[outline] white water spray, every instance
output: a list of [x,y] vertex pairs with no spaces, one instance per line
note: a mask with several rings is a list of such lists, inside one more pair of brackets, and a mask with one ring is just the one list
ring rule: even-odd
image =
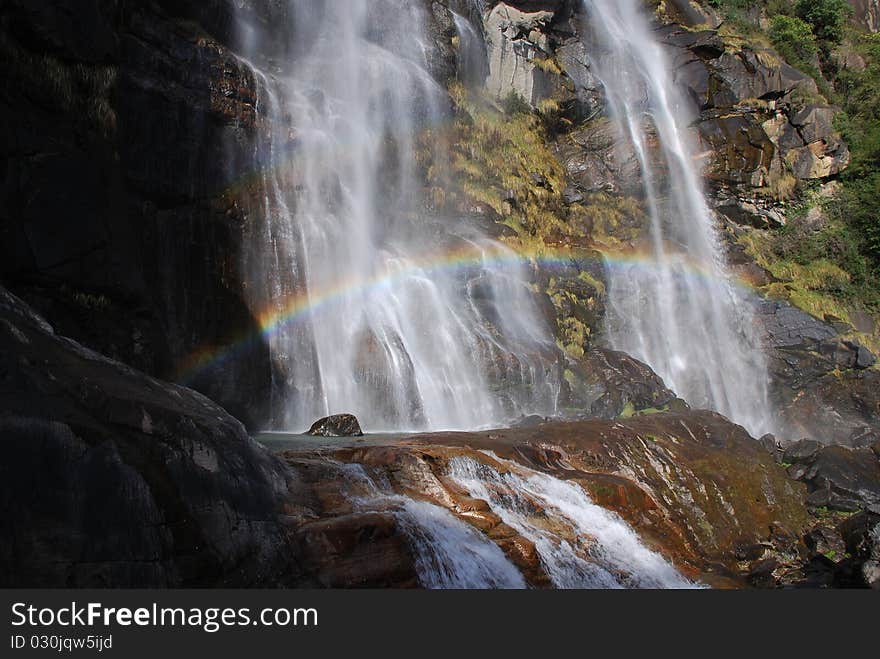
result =
[[[468,429],[501,424],[520,414],[554,414],[559,388],[552,334],[532,299],[519,267],[500,244],[454,218],[433,217],[422,194],[419,149],[436,150],[437,145],[418,143],[421,130],[448,121],[447,94],[430,73],[429,15],[421,4],[397,0],[290,0],[289,58],[271,76],[261,74],[259,115],[269,137],[255,156],[263,173],[248,262],[251,307],[260,315],[291,316],[272,333],[269,346],[281,377],[275,384],[276,426],[301,430],[321,415],[354,412],[368,430]],[[256,62],[262,44],[256,36],[248,57]],[[433,153],[435,163],[443,163],[443,154]]]
[[687,588],[695,586],[683,577],[663,557],[644,546],[631,528],[618,516],[594,504],[584,490],[577,485],[507,462],[511,469],[503,474],[492,467],[469,458],[455,458],[450,463],[450,477],[473,497],[487,502],[495,514],[535,545],[545,569],[556,587],[580,589],[589,588],[611,589],[628,588]]
[[414,553],[415,565],[421,586],[430,589],[524,589],[527,585],[522,575],[496,544],[440,506],[399,495],[383,492],[359,464],[335,464],[344,473],[347,495],[359,511],[391,512]]
[[[733,285],[706,200],[688,132],[692,110],[676,87],[666,53],[654,35],[642,1],[636,0],[584,0],[592,36],[588,43],[594,70],[603,82],[611,114],[620,122],[624,139],[638,157],[651,224],[651,261],[627,266],[610,264],[608,328],[611,345],[646,362],[664,379],[667,385],[694,406],[718,410],[757,436],[774,431],[767,396],[767,368],[749,302]],[[659,147],[659,157],[652,151],[655,140]]]

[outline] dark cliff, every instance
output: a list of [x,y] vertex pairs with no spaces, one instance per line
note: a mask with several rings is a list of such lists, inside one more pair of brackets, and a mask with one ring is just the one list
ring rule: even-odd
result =
[[[7,0],[2,3],[0,112],[2,160],[0,210],[0,279],[44,313],[65,332],[93,348],[165,379],[176,379],[180,363],[197,348],[227,344],[243,336],[256,336],[258,327],[244,300],[240,252],[246,227],[234,195],[252,173],[256,114],[253,77],[224,44],[236,39],[231,3],[125,2],[93,0],[89,2],[39,2]],[[270,368],[266,349],[253,340],[223,367],[190,382],[250,423],[263,418]]]

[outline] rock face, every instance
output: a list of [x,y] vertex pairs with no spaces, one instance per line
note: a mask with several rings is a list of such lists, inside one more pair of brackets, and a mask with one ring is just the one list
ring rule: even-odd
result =
[[853,7],[854,13],[853,18],[857,25],[871,32],[875,32],[880,31],[880,2],[877,0],[849,0],[849,4]]
[[787,168],[796,178],[806,180],[827,178],[841,172],[849,163],[849,151],[832,125],[836,110],[826,105],[802,102],[801,97],[819,97],[813,80],[784,63],[775,52],[744,47],[734,50],[713,31],[696,32],[671,26],[665,30],[667,43],[679,49],[675,57],[678,79],[690,93],[701,113],[698,126],[703,142],[715,152],[707,170],[710,180],[721,186],[752,188],[771,188]]
[[240,423],[198,393],[148,377],[59,336],[17,298],[0,288],[0,440],[4,456],[0,464],[0,504],[4,511],[0,527],[4,541],[0,550],[0,584],[4,587],[119,587],[274,586],[295,581],[299,570],[281,519],[282,507],[296,489],[293,473],[249,437]]
[[[245,302],[241,254],[248,222],[237,198],[246,188],[253,169],[254,141],[257,129],[254,74],[224,44],[234,42],[234,4],[226,1],[141,3],[124,9],[116,2],[36,3],[14,0],[4,3],[0,34],[5,83],[0,91],[0,156],[6,164],[0,173],[0,279],[50,319],[62,332],[109,356],[166,379],[182,377],[250,423],[265,419],[272,369],[253,314]],[[219,365],[206,359],[206,368],[197,371],[186,368],[194,353],[208,354],[249,337]],[[271,3],[248,3],[249,8],[267,17]]]
[[533,107],[549,96],[551,80],[537,64],[547,59],[550,49],[546,34],[541,30],[555,17],[552,11],[523,12],[503,2],[496,5],[488,14],[485,20],[486,39],[489,62],[489,75],[486,85],[490,93],[501,100],[513,93]]
[[868,509],[880,515],[880,460],[870,448],[852,449],[840,446],[823,446],[814,441],[804,440],[793,445],[786,449],[782,460],[791,465],[788,472],[790,476],[807,484],[810,490],[807,502],[812,508],[824,508],[845,512],[856,512]]
[[[850,162],[849,150],[832,125],[837,109],[822,103],[814,80],[785,63],[773,49],[726,40],[716,28],[719,22],[712,11],[687,2],[673,2],[658,8],[659,35],[668,47],[677,82],[685,88],[693,102],[697,137],[704,148],[705,174],[715,189],[721,211],[741,220],[764,225],[774,217],[764,212],[765,198],[755,190],[773,191],[790,175],[800,180],[826,179],[843,171]],[[588,193],[600,188],[626,194],[638,172],[632,155],[608,150],[616,140],[601,137],[617,134],[618,129],[603,117],[583,125],[579,119],[596,117],[605,107],[604,92],[591,70],[583,42],[591,38],[581,2],[531,3],[498,3],[487,14],[485,24],[494,70],[489,90],[501,99],[513,90],[534,106],[549,97],[568,109],[573,98],[583,107],[569,117],[577,119],[575,132],[566,131],[559,143],[576,189]],[[536,65],[550,61],[554,66]]]
[[[786,456],[812,491],[786,477],[784,469],[739,427],[708,411],[659,412],[625,420],[530,424],[511,430],[464,434],[434,434],[379,444],[353,444],[287,453],[283,462],[247,437],[242,425],[198,393],[152,379],[60,336],[20,300],[0,288],[0,436],[5,454],[0,466],[3,548],[0,552],[0,584],[6,587],[148,587],[205,586],[419,587],[444,585],[425,576],[426,552],[444,551],[443,538],[431,536],[432,528],[459,533],[461,541],[493,549],[506,567],[506,585],[548,587],[553,583],[534,543],[503,521],[487,502],[466,493],[454,478],[454,465],[465,460],[491,472],[541,473],[582,488],[594,502],[622,517],[649,547],[665,556],[687,577],[715,586],[876,583],[877,541],[875,506],[878,460],[877,448],[853,451],[808,442],[789,447]],[[813,528],[803,505],[821,491],[836,497],[823,505],[857,497],[867,512],[838,528]],[[555,513],[535,499],[532,518],[544,519],[559,541],[582,542],[553,521]],[[354,418],[344,417],[324,426],[354,424]],[[831,561],[844,542],[848,558]],[[615,372],[637,366],[618,360]]]
[[660,377],[644,364],[621,352],[599,349],[593,349],[574,367],[571,389],[572,406],[582,410],[585,416],[606,419],[615,419],[621,416],[630,416],[646,410],[657,411],[667,409],[673,404],[683,409],[687,407],[664,383]]
[[821,321],[783,302],[761,301],[758,305],[758,318],[763,328],[770,361],[772,402],[781,412],[783,424],[792,438],[807,436],[826,444],[837,444],[853,447],[866,447],[877,441],[880,424],[880,373],[870,367],[874,357],[866,348],[840,337],[839,330],[833,324]]
[[324,418],[317,421],[309,429],[308,434],[313,436],[334,437],[364,436],[357,418],[353,415],[349,414],[341,414]]
[[[265,309],[251,307],[247,255],[262,200],[259,175],[262,117],[258,111],[259,78],[241,58],[243,34],[258,35],[267,60],[291,57],[278,33],[291,27],[288,3],[271,0],[159,1],[128,6],[104,1],[41,3],[13,0],[4,3],[0,34],[4,83],[0,92],[0,191],[0,280],[51,320],[61,332],[98,351],[160,378],[182,382],[208,395],[250,426],[265,425],[270,418],[271,382],[284,377],[271,362],[258,319]],[[454,24],[446,4],[426,1],[431,71],[440,82],[455,75]],[[375,21],[381,21],[383,8],[376,3]]]

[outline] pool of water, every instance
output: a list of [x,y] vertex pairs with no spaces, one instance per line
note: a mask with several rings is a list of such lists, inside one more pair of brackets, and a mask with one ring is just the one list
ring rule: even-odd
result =
[[395,444],[415,436],[414,434],[369,434],[362,437],[319,437],[302,434],[282,432],[266,432],[258,434],[253,438],[274,452],[299,451],[305,452],[326,449],[332,449],[374,446],[386,446]]

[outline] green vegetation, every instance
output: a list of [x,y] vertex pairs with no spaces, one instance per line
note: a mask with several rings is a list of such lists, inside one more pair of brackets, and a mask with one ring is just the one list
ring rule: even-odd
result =
[[818,80],[823,79],[816,63],[819,52],[819,46],[811,26],[796,16],[778,15],[773,17],[769,33],[769,37],[779,53],[789,64]]
[[[842,40],[845,25],[852,13],[850,5],[844,0],[798,0],[794,5],[794,12],[796,16],[810,25],[814,34],[819,41],[826,44],[837,44]],[[775,3],[781,8],[787,3]]]
[[[566,222],[567,212],[562,196],[565,185],[562,166],[551,151],[543,115],[535,111],[518,95],[512,93],[498,107],[487,99],[468,93],[462,86],[453,86],[450,91],[456,106],[455,121],[442,131],[430,131],[422,138],[430,142],[441,140],[446,141],[449,162],[424,163],[437,205],[449,207],[462,204],[481,207],[491,213],[495,219],[513,229],[522,245],[539,251],[552,238],[565,236],[571,229]],[[460,182],[456,188],[445,184],[448,179]]]
[[[852,165],[840,178],[840,185],[833,196],[817,196],[812,189],[800,190],[802,205],[788,214],[789,225],[766,236],[750,236],[743,241],[761,265],[781,281],[768,286],[768,293],[781,297],[820,317],[830,314],[848,321],[851,310],[880,311],[880,112],[880,36],[859,34],[847,25],[853,10],[845,0],[710,0],[709,4],[717,9],[743,34],[761,33],[761,11],[768,22],[765,36],[788,63],[814,78],[825,99],[843,109],[836,125],[852,151]],[[850,60],[864,60],[865,66],[841,66],[840,51],[847,51]]]
[[[755,19],[759,11],[772,20],[782,16],[793,20],[787,24],[803,36],[808,36],[808,40],[815,39],[824,44],[837,44],[843,39],[846,22],[853,11],[846,0],[758,0],[708,0],[708,5],[720,11],[726,20],[747,25],[751,28],[756,28]],[[799,24],[805,25],[809,31],[809,36],[804,33]]]
[[631,401],[626,403],[624,407],[619,416],[619,418],[625,420],[630,419],[636,416],[637,411],[634,404]]
[[876,285],[880,276],[880,218],[877,213],[880,202],[880,35],[860,35],[855,44],[856,51],[865,60],[864,70],[847,69],[840,72],[837,99],[844,111],[838,120],[838,127],[852,150],[852,163],[844,178],[844,190],[835,209],[837,216],[857,235],[860,253],[866,258],[865,268]]

